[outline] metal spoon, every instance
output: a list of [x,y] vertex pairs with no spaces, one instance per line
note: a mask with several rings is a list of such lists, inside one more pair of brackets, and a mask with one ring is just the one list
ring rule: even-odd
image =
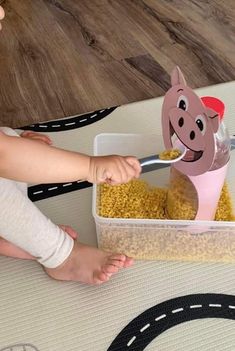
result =
[[185,155],[187,150],[185,147],[181,147],[180,149],[181,153],[179,156],[173,159],[160,159],[159,155],[153,155],[143,158],[139,159],[140,164],[142,167],[158,163],[158,164],[160,163],[165,164],[169,164],[177,162],[182,159]]
[[[173,160],[159,160],[159,156],[158,155],[154,155],[144,158],[139,159],[140,163],[142,167],[142,173],[145,173],[170,166],[170,164],[173,161],[177,162],[178,161],[184,156],[187,150],[186,148],[181,155],[177,158]],[[234,150],[235,148],[235,136],[231,136],[231,150]],[[158,162],[157,160],[158,158]]]

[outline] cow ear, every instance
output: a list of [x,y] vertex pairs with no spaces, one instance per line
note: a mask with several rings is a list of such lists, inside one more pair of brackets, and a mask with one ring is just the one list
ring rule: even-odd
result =
[[178,66],[176,66],[172,72],[171,77],[171,84],[172,86],[179,85],[179,84],[187,86],[186,81],[182,72]]
[[208,117],[210,122],[211,122],[212,128],[215,134],[217,132],[219,127],[220,121],[219,115],[216,111],[212,110],[214,109],[206,108],[206,113]]

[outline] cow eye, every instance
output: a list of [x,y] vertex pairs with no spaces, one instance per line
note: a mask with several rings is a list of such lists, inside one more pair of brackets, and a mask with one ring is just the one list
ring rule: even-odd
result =
[[188,109],[188,98],[187,100],[186,96],[182,95],[178,98],[177,107],[185,111],[189,110]]
[[206,123],[205,119],[202,115],[198,115],[196,118],[196,123],[199,129],[202,133],[204,136],[206,129]]

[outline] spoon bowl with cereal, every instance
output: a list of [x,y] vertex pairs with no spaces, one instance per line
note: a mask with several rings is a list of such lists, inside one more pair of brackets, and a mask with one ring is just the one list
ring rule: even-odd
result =
[[[181,147],[181,145],[176,149],[172,149],[166,150],[161,153],[157,155],[153,155],[143,158],[139,159],[140,164],[142,168],[142,173],[143,171],[145,172],[160,168],[161,168],[160,164],[164,165],[168,165],[177,162],[182,159],[185,155],[187,151],[187,149],[182,145]],[[151,166],[150,168],[148,167]]]

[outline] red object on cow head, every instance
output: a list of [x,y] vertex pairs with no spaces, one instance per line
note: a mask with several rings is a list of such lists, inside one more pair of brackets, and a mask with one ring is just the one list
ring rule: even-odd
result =
[[213,110],[217,113],[219,114],[220,121],[221,120],[222,120],[224,115],[225,107],[224,103],[220,100],[214,97],[206,96],[205,97],[201,97],[201,99],[204,105],[209,108]]

